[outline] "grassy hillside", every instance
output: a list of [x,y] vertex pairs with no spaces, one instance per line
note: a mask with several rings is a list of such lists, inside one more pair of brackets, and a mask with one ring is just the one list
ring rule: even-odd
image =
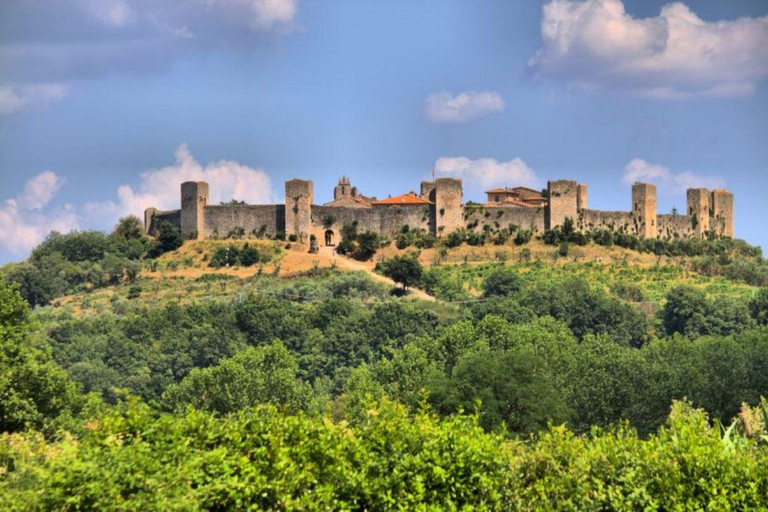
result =
[[[353,261],[325,249],[311,255],[305,245],[273,240],[210,240],[182,243],[173,231],[161,241],[145,240],[140,232],[132,238],[91,233],[53,237],[35,251],[29,261],[3,269],[0,294],[0,506],[10,509],[111,508],[315,508],[348,509],[436,508],[549,509],[567,503],[575,509],[651,508],[766,509],[768,492],[768,371],[768,288],[760,287],[767,266],[757,250],[736,242],[718,240],[635,250],[615,246],[546,244],[541,238],[520,243],[423,247],[385,242],[368,261]],[[440,299],[399,293],[377,273],[404,259],[416,274],[412,284]]]
[[[567,257],[558,256],[557,249],[538,240],[534,240],[522,247],[509,244],[501,247],[491,245],[476,247],[465,245],[449,249],[433,248],[415,251],[434,283],[421,283],[437,298],[450,301],[474,299],[480,295],[483,279],[499,265],[512,267],[531,285],[577,276],[608,291],[628,286],[639,288],[640,294],[632,298],[636,302],[646,302],[656,308],[663,305],[665,294],[678,285],[690,285],[713,295],[723,295],[746,300],[754,294],[757,287],[721,276],[708,276],[694,270],[693,258],[657,256],[618,247],[604,247],[592,244],[572,250]],[[270,293],[277,293],[315,275],[327,275],[316,272],[321,269],[342,273],[339,263],[343,258],[329,253],[309,254],[307,246],[301,244],[261,240],[206,240],[187,242],[179,249],[164,254],[157,259],[143,262],[140,278],[132,283],[124,283],[56,299],[53,304],[76,314],[97,314],[109,311],[114,307],[125,309],[127,302],[136,301],[155,304],[170,300],[185,303],[198,299],[220,299],[257,289]],[[270,262],[247,267],[239,265],[217,268],[211,267],[211,260],[217,249],[232,246],[242,248],[247,243],[270,255]],[[370,261],[359,264],[372,272],[376,262],[399,255],[414,253],[414,248],[399,250],[392,245],[381,249]],[[520,260],[526,250],[526,260]]]

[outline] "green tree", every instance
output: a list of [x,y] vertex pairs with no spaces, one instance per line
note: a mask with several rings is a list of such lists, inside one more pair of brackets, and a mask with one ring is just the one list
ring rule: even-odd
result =
[[403,255],[397,256],[383,262],[380,266],[380,272],[402,286],[404,291],[418,283],[422,276],[423,268],[415,255]]
[[160,226],[160,232],[156,241],[151,250],[151,256],[156,257],[162,255],[163,253],[175,250],[179,248],[183,245],[184,240],[182,235],[180,229],[169,222],[163,222]]
[[768,325],[768,287],[762,287],[749,303],[750,312],[753,319],[760,325]]
[[178,384],[169,386],[162,398],[167,408],[176,409],[189,405],[202,409],[222,413],[229,413],[260,404],[271,404],[284,407],[291,411],[310,410],[313,405],[313,395],[311,387],[297,377],[298,365],[288,350],[280,342],[268,346],[250,348],[222,361],[218,365],[204,369],[195,369],[183,380]]
[[130,215],[125,217],[120,218],[112,233],[116,237],[127,240],[140,239],[144,238],[144,229],[141,221],[135,216]]
[[377,251],[380,243],[378,234],[371,231],[367,231],[357,235],[356,242],[357,245],[353,255],[357,259],[363,261],[369,260]]
[[563,396],[553,386],[549,370],[544,360],[526,346],[507,350],[492,350],[470,351],[459,359],[449,379],[441,385],[437,385],[430,390],[433,403],[444,412],[455,412],[460,409],[474,410],[479,400],[480,423],[489,431],[503,424],[511,431],[517,433],[535,432],[545,427],[547,422],[562,423],[570,416]]
[[691,337],[713,334],[725,335],[742,331],[750,327],[752,321],[748,304],[728,297],[720,297],[714,301],[710,301],[705,292],[699,289],[689,286],[681,286],[671,290],[667,295],[667,300],[662,312],[663,326],[668,335],[678,333]]
[[27,302],[21,297],[16,286],[11,286],[0,279],[0,432],[16,432],[29,426],[50,434],[82,404],[77,389],[64,370],[52,360],[49,349],[46,345],[33,342],[31,334],[33,327],[30,320]]
[[493,270],[484,280],[482,285],[484,298],[497,297],[504,297],[513,295],[520,291],[523,285],[522,280],[514,269],[506,266],[502,266]]

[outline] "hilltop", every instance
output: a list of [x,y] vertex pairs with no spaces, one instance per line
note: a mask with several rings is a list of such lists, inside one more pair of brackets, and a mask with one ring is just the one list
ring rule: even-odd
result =
[[[473,246],[466,244],[447,249],[443,247],[398,249],[394,243],[382,248],[369,261],[358,261],[324,248],[318,254],[309,254],[307,244],[265,240],[206,240],[185,242],[183,246],[142,264],[141,277],[135,281],[56,298],[53,306],[71,308],[76,314],[104,312],[117,300],[138,300],[156,302],[175,300],[183,303],[202,298],[226,298],[237,293],[254,280],[269,281],[277,289],[301,278],[307,280],[324,269],[332,273],[359,272],[382,285],[395,286],[392,282],[376,273],[376,263],[393,257],[414,254],[433,282],[421,285],[430,296],[447,301],[477,298],[481,293],[482,279],[491,271],[501,265],[512,267],[531,282],[555,280],[570,276],[582,276],[592,284],[608,290],[618,284],[630,284],[639,288],[645,302],[652,302],[655,308],[662,304],[664,295],[673,287],[684,284],[690,285],[710,293],[745,298],[754,294],[756,287],[738,279],[728,279],[721,275],[706,275],[696,270],[695,257],[679,256],[659,256],[616,246],[608,247],[592,244],[571,247],[567,256],[559,255],[559,248],[535,238],[521,247],[513,244]],[[251,266],[239,265],[213,267],[210,262],[217,250],[233,247],[242,248],[247,244],[270,256],[270,261]],[[416,291],[417,298],[426,298]]]

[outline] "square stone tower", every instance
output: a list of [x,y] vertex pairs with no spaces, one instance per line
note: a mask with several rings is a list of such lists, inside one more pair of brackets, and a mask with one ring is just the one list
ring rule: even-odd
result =
[[559,226],[562,226],[566,218],[571,218],[575,224],[578,219],[578,185],[576,181],[562,180],[548,181],[548,190],[549,200],[545,225],[546,229],[552,229]]
[[204,228],[205,224],[205,206],[207,206],[209,197],[209,186],[207,182],[185,182],[181,184],[181,204],[180,223],[182,236],[187,239],[200,239],[205,238]]
[[588,208],[587,193],[587,184],[577,184],[577,207],[578,211],[585,210]]
[[718,235],[727,237],[734,238],[734,207],[733,203],[734,195],[726,190],[719,189],[712,192],[711,196],[712,214],[715,225],[711,226]]
[[434,186],[435,204],[435,223],[437,236],[444,236],[451,232],[463,228],[463,191],[461,179],[447,178],[438,178],[435,182]]
[[651,184],[637,182],[632,187],[632,215],[636,222],[637,235],[646,238],[656,238],[658,233],[657,220],[657,190],[655,185]]
[[435,182],[422,181],[420,185],[420,195],[421,197],[430,201],[435,202]]
[[298,241],[303,242],[308,242],[311,224],[311,208],[313,201],[313,182],[309,180],[304,180],[295,179],[285,182],[285,228],[287,236],[296,235]]
[[696,235],[703,238],[710,230],[711,204],[710,206],[711,196],[709,190],[703,188],[687,189],[687,214],[692,218],[693,228]]

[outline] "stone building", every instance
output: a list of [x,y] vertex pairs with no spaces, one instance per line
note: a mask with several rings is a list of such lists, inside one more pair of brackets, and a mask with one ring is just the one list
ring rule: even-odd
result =
[[257,205],[209,205],[209,183],[187,182],[181,184],[181,210],[161,211],[151,207],[145,211],[145,230],[154,236],[164,221],[178,226],[187,239],[223,238],[236,234],[247,237],[272,237],[285,235],[291,239],[304,242],[314,235],[320,245],[337,245],[343,227],[355,223],[359,232],[372,231],[392,238],[406,225],[413,229],[422,229],[441,237],[457,229],[480,230],[496,230],[511,226],[536,232],[561,226],[570,218],[579,231],[607,229],[649,238],[669,239],[707,236],[711,233],[727,237],[734,237],[733,195],[726,190],[688,189],[687,194],[687,209],[685,213],[659,214],[657,210],[657,192],[655,184],[639,183],[633,184],[630,211],[608,211],[587,209],[587,185],[567,180],[549,181],[546,193],[522,187],[487,190],[488,203],[464,203],[461,179],[443,178],[422,182],[419,193],[413,192],[383,199],[362,195],[345,175],[334,189],[334,200],[322,205],[314,204],[313,181],[296,179],[285,182],[285,204]]

